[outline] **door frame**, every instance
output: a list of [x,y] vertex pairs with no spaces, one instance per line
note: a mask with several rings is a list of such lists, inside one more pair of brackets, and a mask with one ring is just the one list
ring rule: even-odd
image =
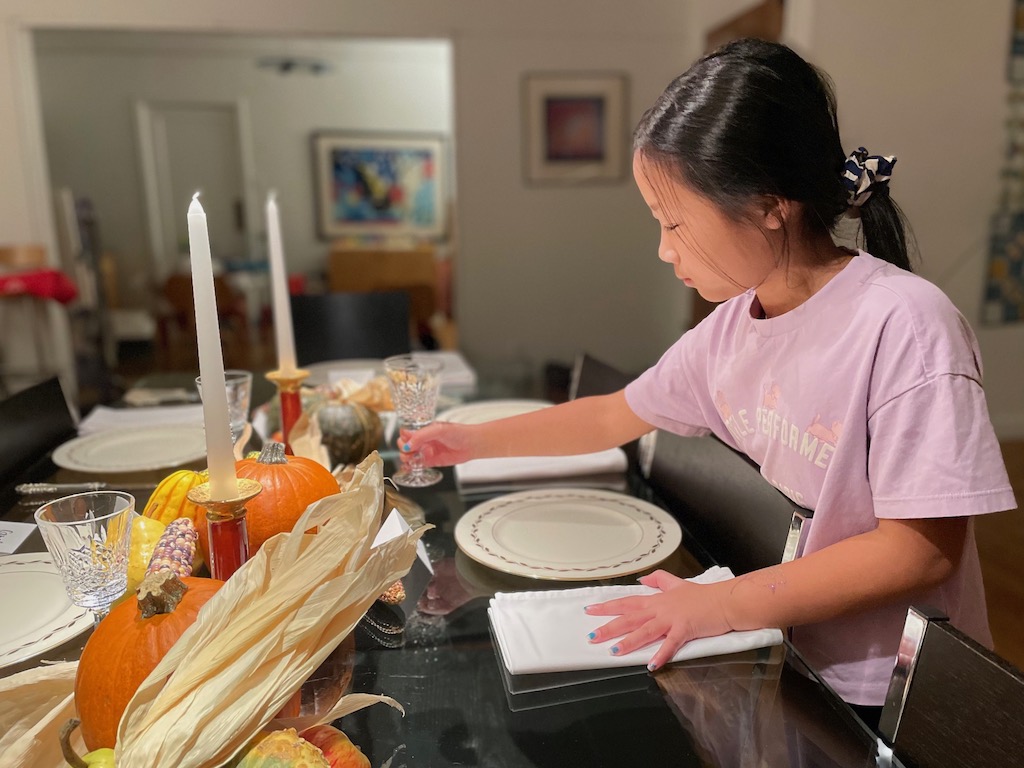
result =
[[260,240],[257,226],[259,211],[256,167],[254,157],[252,126],[248,101],[244,97],[235,99],[137,100],[134,104],[139,156],[151,260],[154,276],[160,281],[174,269],[166,257],[167,239],[161,206],[167,195],[161,194],[161,188],[170,182],[162,167],[165,163],[154,136],[155,127],[154,113],[161,108],[221,108],[230,110],[236,118],[242,185],[245,237],[250,260],[257,257]]

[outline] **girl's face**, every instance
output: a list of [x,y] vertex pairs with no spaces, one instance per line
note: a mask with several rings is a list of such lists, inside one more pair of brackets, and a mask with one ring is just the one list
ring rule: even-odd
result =
[[661,260],[672,265],[675,275],[685,284],[694,288],[708,301],[721,302],[761,285],[776,268],[778,260],[764,232],[752,223],[733,221],[709,201],[672,177],[638,152],[634,154],[633,170],[636,183],[642,196],[661,226],[661,236],[658,255]]

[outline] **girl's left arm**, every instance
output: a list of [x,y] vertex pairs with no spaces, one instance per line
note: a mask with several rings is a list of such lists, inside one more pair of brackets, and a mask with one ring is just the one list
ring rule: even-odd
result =
[[595,632],[591,641],[597,643],[620,638],[611,651],[621,655],[664,638],[651,663],[651,670],[666,664],[683,644],[699,637],[719,635],[728,631],[793,626],[827,620],[908,597],[938,585],[951,575],[958,565],[963,550],[969,518],[879,519],[877,529],[842,541],[798,559],[715,584],[697,585],[659,570],[640,581],[661,590],[660,594],[619,599],[588,607],[588,614],[618,616]]

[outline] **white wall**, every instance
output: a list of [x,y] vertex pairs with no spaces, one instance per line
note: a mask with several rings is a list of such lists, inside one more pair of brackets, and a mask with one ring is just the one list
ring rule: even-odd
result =
[[[101,226],[104,247],[118,256],[124,297],[145,303],[144,279],[152,261],[147,233],[134,105],[137,100],[160,103],[174,102],[231,103],[244,98],[250,120],[256,180],[260,201],[268,189],[275,188],[284,213],[282,227],[290,271],[315,272],[323,270],[329,243],[318,239],[314,223],[314,190],[311,136],[317,130],[423,132],[451,137],[452,117],[450,45],[444,41],[334,40],[291,40],[201,35],[42,31],[36,37],[37,64],[51,180],[56,188],[65,186],[93,200]],[[255,66],[262,57],[283,55],[313,57],[331,67],[324,75],[284,74]],[[255,226],[262,236],[266,226],[260,217]]]
[[965,314],[979,337],[985,365],[985,385],[992,418],[1001,437],[1024,436],[1024,323],[991,328],[980,324],[990,218],[997,208],[1000,169],[1005,155],[1008,82],[1006,77],[1013,3],[1007,0],[968,3],[928,0],[865,0],[857,4],[788,0],[785,39],[829,73],[835,82],[843,140],[850,151],[862,144],[873,152],[899,156],[890,189],[912,225],[921,252],[920,273],[937,283]]
[[31,93],[23,92],[26,28],[126,29],[286,35],[449,38],[454,48],[456,160],[460,206],[456,304],[465,352],[482,368],[497,364],[502,355],[520,352],[535,370],[544,359],[569,359],[577,349],[588,349],[623,367],[636,368],[651,363],[684,327],[690,297],[655,259],[656,229],[629,181],[579,190],[526,190],[520,169],[519,84],[523,72],[553,68],[624,71],[630,78],[630,120],[634,120],[670,79],[684,69],[699,51],[688,13],[696,0],[646,0],[637,4],[606,0],[525,0],[515,3],[444,0],[428,3],[406,0],[372,4],[351,0],[309,0],[300,7],[249,0],[178,0],[174,3],[140,4],[131,0],[92,0],[88,5],[70,0],[5,0],[0,12],[7,34],[0,42],[0,173],[8,191],[0,199],[0,239],[20,241],[45,239],[50,227],[48,211],[39,209],[45,193],[44,163],[32,121]]

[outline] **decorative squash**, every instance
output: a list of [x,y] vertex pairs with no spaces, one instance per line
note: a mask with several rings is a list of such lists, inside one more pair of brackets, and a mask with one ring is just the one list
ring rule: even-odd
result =
[[187,499],[187,492],[194,487],[208,481],[208,471],[197,472],[190,470],[178,470],[164,478],[153,491],[143,510],[145,516],[157,519],[165,525],[178,518],[186,517],[194,521],[198,512],[202,508]]
[[327,447],[333,467],[342,464],[357,464],[377,448],[383,436],[383,427],[378,414],[369,408],[359,403],[346,403],[328,402],[316,409],[316,416],[322,435],[322,442]]
[[84,741],[89,750],[115,746],[118,724],[129,701],[141,684],[181,635],[194,621],[200,609],[224,583],[219,580],[191,577],[180,579],[168,569],[146,575],[139,589],[138,599],[126,601],[116,606],[97,626],[82,652],[75,683],[75,698]]
[[[339,486],[331,472],[315,461],[301,457],[285,456],[282,443],[267,442],[257,459],[244,459],[236,463],[236,473],[239,478],[255,479],[262,484],[264,490],[246,504],[246,520],[250,557],[270,538],[281,532],[291,531],[298,519],[310,504],[327,496],[339,493]],[[209,552],[208,529],[205,510],[201,509],[195,523],[200,535],[200,545],[205,556]]]
[[124,594],[118,601],[134,596],[141,583],[158,542],[166,529],[166,525],[155,518],[138,515],[133,519],[130,543],[126,590]]
[[248,745],[247,751],[236,761],[229,763],[229,768],[330,768],[330,764],[319,748],[301,738],[293,727],[292,728],[260,734]]

